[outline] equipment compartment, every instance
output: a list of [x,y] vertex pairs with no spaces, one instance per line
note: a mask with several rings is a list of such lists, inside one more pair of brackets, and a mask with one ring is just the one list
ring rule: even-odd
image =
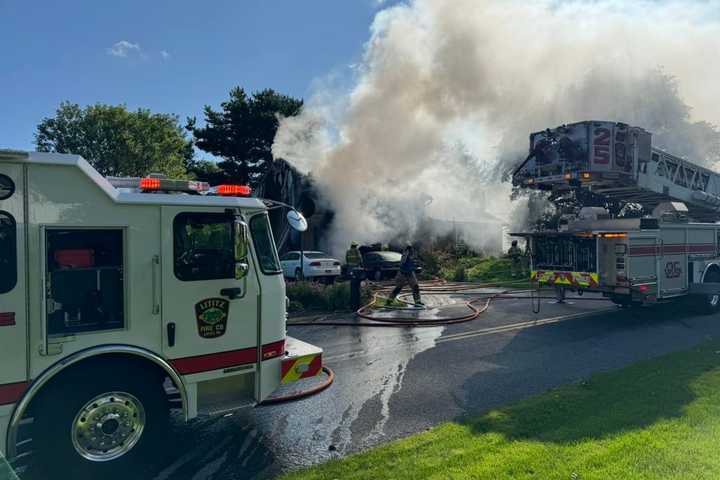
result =
[[543,236],[533,236],[533,266],[535,270],[546,270],[593,273],[597,272],[597,239],[567,235],[545,235]]
[[48,334],[52,336],[60,336],[84,332],[122,328],[124,324],[123,231],[119,229],[96,230],[84,229],[58,230],[47,230],[47,310]]

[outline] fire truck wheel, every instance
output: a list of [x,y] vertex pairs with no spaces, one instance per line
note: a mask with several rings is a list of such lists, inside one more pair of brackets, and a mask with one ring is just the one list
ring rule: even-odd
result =
[[632,301],[632,298],[628,295],[613,295],[609,298],[612,302],[621,308],[629,308],[638,307],[642,304]]
[[71,384],[66,377],[61,384],[65,387],[49,391],[39,400],[35,416],[33,437],[40,464],[50,472],[64,471],[74,473],[64,478],[93,478],[110,477],[118,471],[127,477],[127,473],[147,465],[154,452],[158,450],[169,424],[169,412],[166,394],[160,382],[151,380],[141,372],[135,371],[117,375],[117,367],[111,376],[91,373],[84,369],[81,375],[67,375],[75,378]]
[[[720,309],[720,295],[704,295],[704,300],[702,306],[702,312],[706,314],[712,314],[718,312]],[[720,273],[717,269],[713,268],[707,272],[703,281],[704,283],[709,282],[714,282],[712,283],[720,282]]]

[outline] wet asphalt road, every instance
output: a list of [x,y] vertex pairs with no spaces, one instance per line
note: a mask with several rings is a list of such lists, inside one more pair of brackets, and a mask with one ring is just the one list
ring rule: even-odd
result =
[[[158,480],[271,478],[284,471],[318,463],[424,430],[438,423],[477,413],[589,376],[595,372],[614,369],[671,351],[686,349],[720,333],[720,316],[691,316],[677,306],[623,311],[604,301],[571,300],[572,304],[558,305],[542,300],[540,315],[532,314],[529,299],[506,299],[494,301],[487,312],[473,322],[443,327],[405,329],[342,327],[288,327],[290,335],[324,347],[325,363],[337,373],[334,385],[315,397],[289,404],[245,409],[224,417],[197,419],[188,424],[176,424],[171,442],[172,451],[147,477]],[[431,306],[462,302],[462,297],[428,296],[428,316],[437,313]],[[465,313],[462,303],[443,307],[442,314]]]

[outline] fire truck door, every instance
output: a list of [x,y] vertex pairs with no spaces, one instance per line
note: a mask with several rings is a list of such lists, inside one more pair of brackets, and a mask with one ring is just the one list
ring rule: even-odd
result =
[[167,206],[162,208],[162,292],[163,346],[166,356],[171,359],[180,372],[186,374],[255,364],[257,360],[257,344],[258,292],[257,281],[251,267],[244,278],[236,279],[234,216],[216,208]]
[[661,242],[658,269],[658,288],[661,297],[668,297],[684,293],[688,287],[687,283],[688,277],[686,269],[688,265],[687,258],[687,230],[683,228],[681,229],[665,229],[661,231]]
[[0,163],[0,350],[8,360],[0,363],[0,411],[4,404],[13,403],[19,396],[27,379],[27,303],[25,258],[26,248],[25,217],[24,219],[25,173],[21,164]]

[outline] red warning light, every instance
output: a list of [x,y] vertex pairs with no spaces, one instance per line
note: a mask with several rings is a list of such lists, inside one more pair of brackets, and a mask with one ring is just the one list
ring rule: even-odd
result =
[[217,188],[217,194],[221,196],[233,196],[248,197],[251,195],[252,191],[251,187],[246,185],[219,185]]
[[140,182],[140,189],[144,191],[160,190],[161,184],[161,180],[157,178],[143,178]]

